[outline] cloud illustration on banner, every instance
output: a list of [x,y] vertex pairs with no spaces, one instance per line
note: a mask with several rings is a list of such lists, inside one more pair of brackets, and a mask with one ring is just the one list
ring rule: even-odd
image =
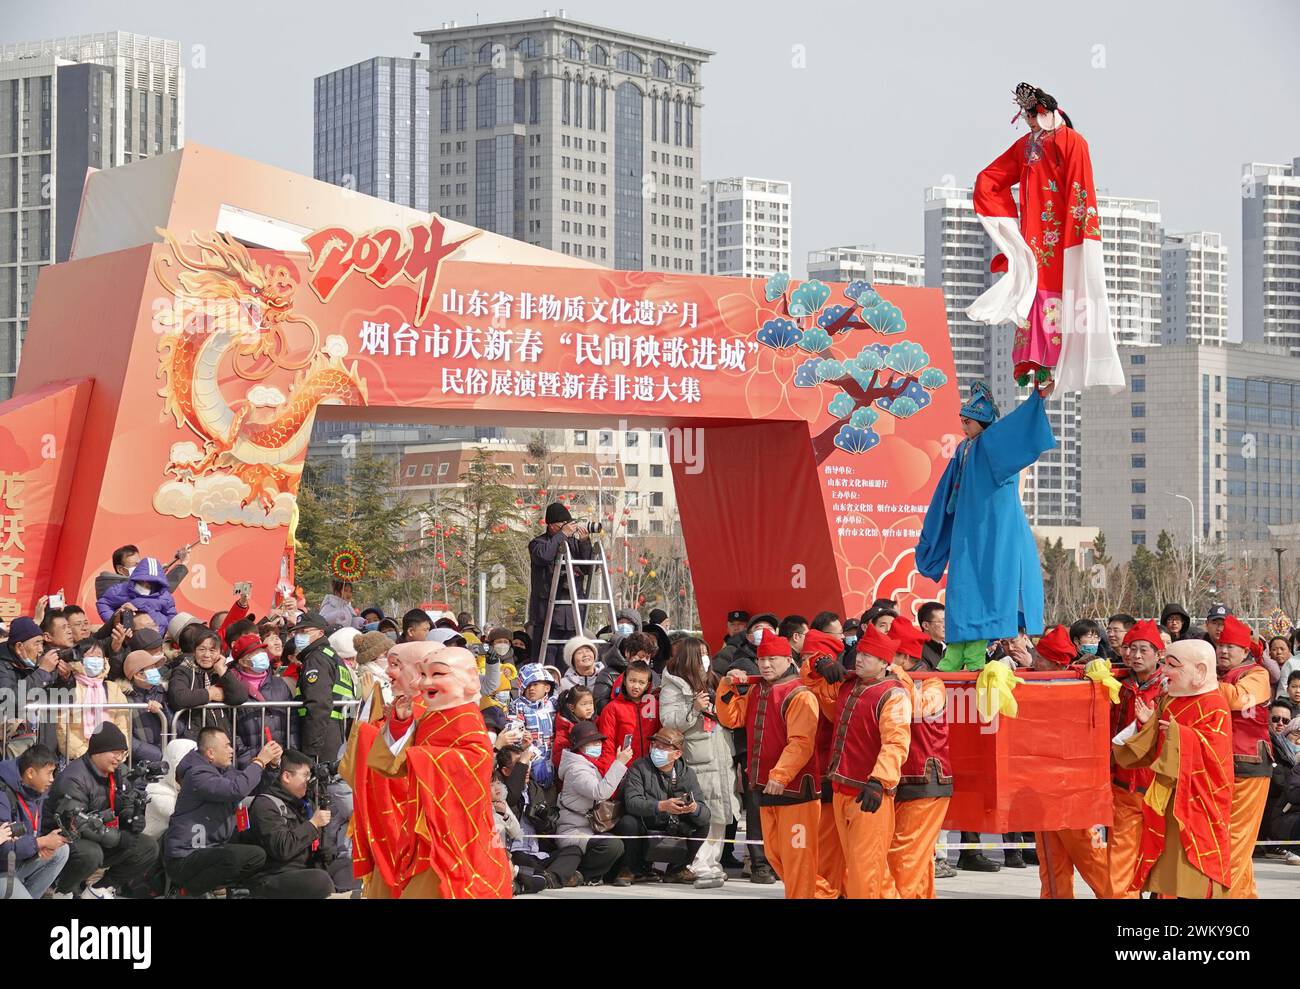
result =
[[235,524],[269,529],[289,525],[294,509],[295,497],[287,492],[279,492],[269,513],[255,500],[243,507],[241,503],[251,495],[251,487],[233,475],[213,474],[197,478],[194,482],[170,480],[161,485],[154,494],[153,507],[160,514],[178,518],[200,518],[211,524]]
[[170,458],[172,462],[179,464],[194,463],[203,459],[203,453],[195,443],[188,441],[174,443],[170,449]]
[[251,405],[258,407],[277,407],[286,403],[286,397],[279,389],[263,385],[259,385],[249,389],[246,396]]

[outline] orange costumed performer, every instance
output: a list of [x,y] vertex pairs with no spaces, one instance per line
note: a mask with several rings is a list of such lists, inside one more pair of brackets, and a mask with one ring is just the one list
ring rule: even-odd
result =
[[[844,861],[834,811],[832,786],[826,775],[830,757],[834,726],[828,715],[819,714],[815,742],[815,753],[819,771],[820,805],[818,823],[817,850],[817,877],[815,899],[839,899],[844,893]],[[823,663],[840,665],[845,642],[841,636],[810,628],[806,634],[800,653],[802,674],[806,674],[810,668]]]
[[888,854],[894,831],[894,800],[902,766],[907,759],[911,732],[911,691],[889,667],[898,650],[896,642],[871,625],[866,625],[856,647],[854,671],[848,675],[841,664],[821,662],[804,670],[804,681],[817,696],[824,717],[829,715],[835,726],[827,772],[833,788],[832,804],[845,864],[845,893],[848,898],[897,898],[888,866]]
[[888,865],[898,896],[904,899],[935,899],[935,848],[953,790],[946,715],[947,693],[939,674],[911,672],[920,662],[924,645],[930,639],[903,616],[891,624],[890,636],[898,641],[899,647],[894,673],[904,680],[913,679],[912,699],[913,715],[908,756],[902,767],[895,803],[895,826],[888,857]]
[[818,701],[800,680],[788,638],[765,635],[758,647],[756,661],[761,679],[742,696],[739,691],[751,680],[742,670],[733,670],[718,683],[716,712],[720,723],[728,728],[745,728],[748,745],[749,778],[757,793],[761,817],[764,853],[784,885],[786,899],[814,899],[818,866],[819,776],[814,745],[819,715]]
[[[1074,873],[1076,869],[1097,898],[1110,898],[1112,894],[1109,859],[1103,833],[1099,827],[1065,829],[1035,833],[1036,852],[1039,860],[1040,899],[1074,899]],[[1036,672],[1069,672],[1082,678],[1085,673],[1068,627],[1059,624],[1043,635],[1036,645],[1031,669]]]
[[1131,889],[1182,898],[1226,898],[1230,873],[1228,820],[1233,796],[1232,744],[1229,706],[1217,688],[1214,649],[1205,641],[1188,639],[1167,646],[1164,667],[1166,689],[1154,708],[1139,697],[1134,700],[1135,720],[1112,739],[1115,764],[1125,768],[1151,768],[1152,778],[1143,800],[1144,827]]
[[[1126,768],[1113,761],[1112,775],[1113,824],[1107,841],[1112,895],[1117,898],[1139,898],[1139,892],[1130,888],[1137,867],[1139,847],[1143,832],[1144,797],[1155,775],[1149,767]],[[1123,645],[1130,676],[1121,681],[1119,705],[1112,707],[1112,734],[1116,734],[1136,719],[1136,704],[1139,698],[1148,706],[1154,706],[1163,689],[1161,664],[1164,646],[1159,627],[1154,621],[1148,619],[1136,623],[1124,636]]]
[[1257,898],[1252,857],[1266,805],[1272,771],[1272,754],[1268,718],[1272,693],[1267,670],[1253,658],[1251,651],[1252,636],[1249,629],[1233,615],[1226,615],[1217,646],[1217,666],[1220,692],[1231,710],[1234,781],[1230,823],[1231,861],[1231,898]]
[[479,678],[475,659],[468,650],[427,642],[395,645],[387,655],[394,700],[384,718],[371,722],[364,709],[353,730],[342,771],[354,791],[353,838],[354,875],[363,880],[363,896],[373,899],[416,898],[509,898],[512,890],[511,864],[497,837],[490,790],[494,753],[479,708]]

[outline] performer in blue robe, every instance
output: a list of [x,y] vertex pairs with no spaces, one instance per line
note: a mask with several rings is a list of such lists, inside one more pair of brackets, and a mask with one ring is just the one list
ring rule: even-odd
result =
[[1002,419],[987,385],[976,381],[960,414],[966,439],[962,441],[938,484],[926,515],[916,553],[917,571],[935,581],[948,569],[946,604],[947,646],[939,670],[982,669],[989,639],[1015,637],[1022,625],[1033,635],[1043,630],[1043,582],[1037,546],[1024,513],[1018,490],[1018,473],[1056,445],[1045,411],[1043,393],[1037,391]]

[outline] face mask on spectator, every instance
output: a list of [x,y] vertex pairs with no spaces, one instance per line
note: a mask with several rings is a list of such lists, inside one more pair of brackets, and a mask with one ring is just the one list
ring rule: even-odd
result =
[[749,638],[751,643],[756,647],[760,645],[764,632],[764,627],[757,627],[751,631]]
[[396,643],[398,640],[398,632],[391,630],[389,630],[384,633],[392,642]]
[[141,595],[147,596],[152,594],[154,589],[153,585],[146,582],[134,582],[134,588],[137,593]]
[[261,673],[268,671],[270,666],[270,662],[268,654],[264,653],[259,653],[250,660],[251,667],[254,672]]
[[311,644],[307,633],[296,633],[294,636],[295,649],[299,654]]
[[621,623],[616,626],[619,635],[628,636],[632,634],[634,630],[632,625],[628,623]]
[[1098,643],[1080,643],[1079,647],[1081,652],[1082,653],[1090,655],[1096,655],[1098,648]]
[[601,755],[603,748],[602,743],[593,743],[585,746],[582,750],[585,755],[591,758],[596,758]]
[[855,645],[858,640],[858,635],[848,635],[844,637],[845,646],[851,646]]
[[503,641],[497,641],[492,647],[495,654],[503,657],[512,653],[513,649],[510,643]]
[[670,753],[664,750],[657,748],[652,748],[650,754],[651,760],[657,768],[662,768],[666,766],[670,759]]
[[91,677],[98,677],[103,673],[104,667],[104,661],[102,657],[87,656],[83,661],[83,666],[87,675]]
[[511,698],[511,692],[507,690],[496,693],[495,698],[500,704],[508,704]]
[[155,668],[150,668],[143,672],[147,683],[151,686],[157,686],[161,685],[162,680],[160,671]]

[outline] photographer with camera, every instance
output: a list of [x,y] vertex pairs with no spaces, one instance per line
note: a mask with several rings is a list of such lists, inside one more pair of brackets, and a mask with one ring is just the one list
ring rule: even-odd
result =
[[197,897],[221,887],[247,887],[268,860],[261,847],[232,841],[236,831],[236,810],[258,788],[264,770],[279,761],[283,751],[278,743],[270,742],[263,746],[245,770],[234,767],[234,748],[229,734],[222,728],[210,726],[199,731],[196,749],[182,760],[175,773],[180,786],[175,808],[164,839],[164,864],[168,877],[188,895]]
[[42,826],[46,834],[60,828],[76,836],[70,847],[69,860],[56,881],[56,898],[72,898],[92,874],[103,867],[107,870],[97,885],[85,887],[81,899],[115,899],[116,892],[144,878],[157,861],[158,847],[153,839],[143,834],[145,795],[131,787],[120,769],[127,757],[127,739],[113,722],[106,722],[90,737],[86,754],[68,764],[56,779],[47,799],[55,814],[46,816]]
[[[545,516],[546,530],[527,544],[531,566],[528,614],[532,633],[533,661],[548,665],[561,665],[561,645],[547,646],[545,639],[545,623],[554,568],[563,562],[562,546],[567,543],[574,560],[588,560],[594,557],[588,526],[575,521],[566,506],[558,502],[547,505]],[[569,590],[566,576],[562,573],[556,588],[555,605],[552,618],[551,638],[567,640],[580,631],[574,627],[573,607],[569,603]],[[590,568],[584,567],[575,572],[578,594],[584,598]]]
[[65,837],[59,831],[41,835],[42,813],[46,795],[54,783],[57,761],[53,751],[44,745],[37,744],[28,748],[19,758],[0,762],[0,899],[40,899],[65,866],[70,853]]
[[660,881],[652,865],[662,861],[668,867],[663,880],[670,883],[693,884],[697,878],[688,865],[695,857],[703,840],[709,834],[709,811],[695,773],[681,760],[684,738],[681,732],[670,728],[660,728],[652,737],[649,755],[631,762],[621,790],[624,813],[612,832],[624,839],[624,861],[618,877],[635,882]]
[[300,752],[289,750],[280,759],[277,777],[254,799],[250,809],[250,839],[266,853],[267,867],[253,882],[253,894],[260,898],[287,899],[325,899],[335,891],[335,884],[325,867],[326,859],[323,843],[325,829],[331,818],[330,811],[308,799],[308,789],[313,777],[313,762]]
[[58,687],[61,681],[70,671],[68,664],[60,659],[56,651],[45,651],[43,634],[38,624],[31,617],[19,616],[10,623],[8,640],[0,644],[0,725],[9,724],[8,734],[13,735],[13,723],[26,721],[24,699],[30,700],[31,691]]

